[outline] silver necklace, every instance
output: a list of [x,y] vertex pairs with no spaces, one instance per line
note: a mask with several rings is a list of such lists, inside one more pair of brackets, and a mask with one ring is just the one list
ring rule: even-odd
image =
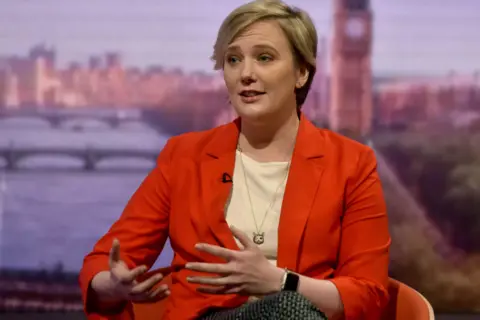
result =
[[287,179],[290,165],[290,161],[288,162],[284,178],[283,178],[276,189],[272,200],[268,206],[261,223],[260,226],[258,226],[255,215],[253,204],[251,197],[246,174],[245,166],[243,160],[244,155],[242,150],[238,145],[237,148],[240,153],[240,159],[242,167],[244,182],[246,187],[250,205],[251,213],[254,221],[256,232],[253,232],[253,236],[252,239],[255,244],[260,245],[264,243],[265,239],[265,232],[262,232],[263,225],[269,212],[272,208],[276,201],[277,196],[280,188],[284,183]]

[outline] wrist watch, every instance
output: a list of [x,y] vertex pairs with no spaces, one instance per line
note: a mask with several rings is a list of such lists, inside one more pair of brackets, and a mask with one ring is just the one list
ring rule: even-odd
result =
[[299,282],[299,275],[287,269],[285,269],[285,271],[282,282],[281,291],[297,291]]

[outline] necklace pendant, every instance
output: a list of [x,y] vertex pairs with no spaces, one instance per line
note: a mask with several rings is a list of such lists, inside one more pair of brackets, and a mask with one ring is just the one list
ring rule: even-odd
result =
[[264,232],[254,232],[253,235],[253,242],[258,245],[260,245],[264,243]]

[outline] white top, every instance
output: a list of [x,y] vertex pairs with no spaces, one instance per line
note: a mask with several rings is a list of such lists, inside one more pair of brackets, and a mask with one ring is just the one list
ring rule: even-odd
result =
[[[269,261],[276,265],[277,258],[278,236],[278,228],[280,215],[288,172],[288,162],[259,162],[237,151],[233,177],[233,185],[231,195],[226,207],[226,220],[229,225],[233,225],[247,234],[252,239],[255,231],[264,232],[264,244],[258,245]],[[237,239],[237,243],[241,249],[241,245]],[[250,198],[253,208],[253,213],[250,202]]]

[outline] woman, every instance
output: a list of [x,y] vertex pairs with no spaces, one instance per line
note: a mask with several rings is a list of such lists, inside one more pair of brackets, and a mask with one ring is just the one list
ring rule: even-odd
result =
[[[228,16],[220,28],[213,56],[217,70],[222,68],[231,103],[240,118],[233,122],[207,131],[184,134],[170,139],[158,157],[157,166],[146,178],[129,202],[120,218],[85,259],[80,278],[87,313],[105,314],[127,312],[128,301],[146,301],[168,297],[165,319],[313,319],[336,318],[372,320],[378,318],[388,299],[387,291],[389,238],[386,210],[373,152],[367,147],[329,131],[317,128],[299,111],[309,90],[315,70],[317,37],[314,25],[306,13],[277,1],[255,1],[239,7]],[[171,241],[174,255],[171,287],[155,286],[163,276],[140,277],[155,262],[168,236]]]

